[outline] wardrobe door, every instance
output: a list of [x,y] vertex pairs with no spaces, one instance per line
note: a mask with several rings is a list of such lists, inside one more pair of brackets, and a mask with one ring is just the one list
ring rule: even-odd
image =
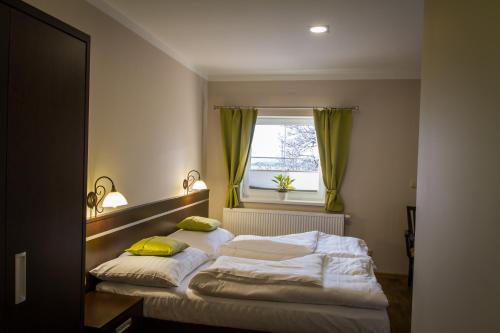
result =
[[83,258],[86,166],[86,67],[87,44],[67,33],[19,11],[11,9],[9,86],[8,93],[6,215],[7,295],[9,332],[77,332],[82,330],[83,280],[82,262]]
[[7,93],[8,71],[9,30],[9,8],[0,3],[0,332],[4,332],[5,306],[5,252],[5,190],[5,177],[6,155],[6,131],[7,109]]

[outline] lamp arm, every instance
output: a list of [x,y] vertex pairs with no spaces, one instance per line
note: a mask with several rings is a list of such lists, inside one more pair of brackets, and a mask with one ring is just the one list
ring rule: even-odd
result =
[[111,178],[107,176],[102,176],[97,178],[94,184],[94,191],[87,194],[87,205],[91,210],[94,209],[94,216],[97,216],[97,213],[102,213],[104,209],[103,209],[101,205],[100,209],[99,206],[103,200],[106,195],[107,191],[103,185],[98,185],[98,182],[104,179],[108,180],[111,184],[111,192],[115,192],[116,190],[115,184]]
[[[186,179],[184,179],[183,186],[186,191],[187,195],[189,192],[189,188],[193,185],[196,180],[200,180],[201,179],[201,175],[198,171],[193,169],[188,172]],[[197,179],[194,177],[196,176],[192,174],[196,174]]]
[[[192,175],[191,174],[188,178],[189,183],[189,187],[191,187],[197,179]],[[198,180],[200,179],[199,177]]]
[[94,192],[98,193],[97,192],[97,183],[102,179],[108,179],[112,186],[111,192],[115,192],[116,190],[115,185],[113,181],[110,177],[106,176],[99,176],[101,177],[97,178],[94,184]]
[[95,204],[95,209],[97,213],[102,213],[104,209],[102,208],[104,207],[99,208],[99,205],[103,200],[106,194],[106,190],[104,186],[100,185],[96,186],[95,187],[95,193],[94,191],[97,200]]
[[190,170],[188,173],[188,179],[191,176],[194,180],[194,176],[190,174],[195,173],[196,173],[196,174],[198,178],[198,180],[201,179],[201,175],[198,171],[193,169],[194,170]]

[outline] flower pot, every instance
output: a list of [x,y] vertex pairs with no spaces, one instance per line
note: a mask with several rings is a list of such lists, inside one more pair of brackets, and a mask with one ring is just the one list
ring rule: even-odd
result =
[[282,191],[278,191],[278,196],[279,200],[283,201],[286,200],[288,192]]

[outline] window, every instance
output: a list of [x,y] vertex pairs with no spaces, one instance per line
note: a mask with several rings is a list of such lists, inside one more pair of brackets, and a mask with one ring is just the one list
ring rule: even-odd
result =
[[[270,202],[312,204],[322,204],[325,192],[322,178],[314,125],[312,117],[258,117],[253,139],[249,160],[240,191],[241,200],[249,202]],[[273,177],[280,174],[287,175],[294,179],[293,185],[295,189],[281,196],[276,190],[276,185],[273,181]]]

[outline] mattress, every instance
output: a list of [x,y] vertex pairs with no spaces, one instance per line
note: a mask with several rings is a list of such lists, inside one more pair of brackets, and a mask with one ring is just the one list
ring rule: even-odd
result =
[[179,287],[171,288],[146,287],[112,282],[102,282],[97,285],[97,291],[144,297],[144,316],[146,317],[179,322],[253,330],[267,332],[298,332],[361,333],[389,333],[390,329],[387,311],[340,306],[273,302],[268,301],[244,300],[207,296],[199,294],[188,288],[189,281],[198,271],[209,266],[212,262],[208,262],[197,269],[184,279]]

